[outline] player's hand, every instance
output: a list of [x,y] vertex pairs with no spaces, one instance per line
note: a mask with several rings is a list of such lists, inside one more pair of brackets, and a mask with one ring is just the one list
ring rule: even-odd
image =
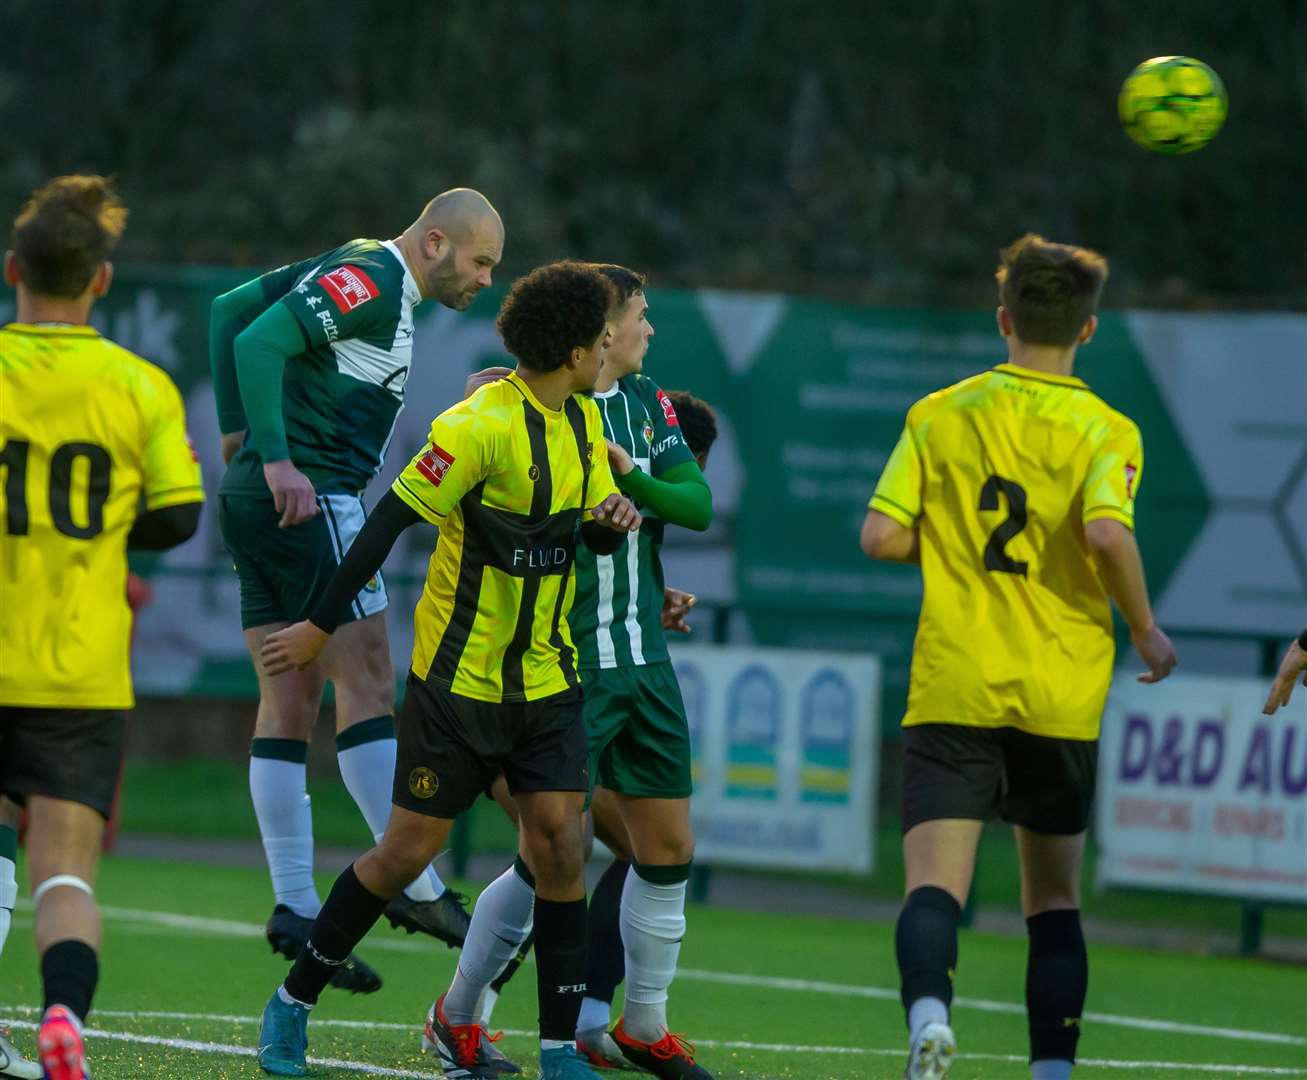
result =
[[1178,663],[1178,659],[1171,641],[1163,631],[1154,624],[1147,630],[1132,633],[1132,642],[1150,670],[1137,676],[1139,682],[1150,684],[1160,682],[1168,676]]
[[611,470],[617,475],[624,476],[634,470],[635,464],[629,453],[622,447],[611,440],[606,440],[608,457]]
[[482,386],[500,380],[512,373],[513,369],[501,366],[492,366],[473,373],[468,376],[465,385],[464,400],[470,397]]
[[666,631],[688,634],[693,630],[684,619],[697,602],[697,596],[671,587],[665,587],[661,618],[662,628]]
[[224,464],[229,464],[241,447],[246,433],[245,429],[220,435],[220,449]]
[[331,636],[309,621],[305,620],[269,634],[261,645],[260,658],[266,674],[274,676],[296,669],[302,669],[314,662]]
[[1279,707],[1288,705],[1296,681],[1299,675],[1303,675],[1303,685],[1307,687],[1307,653],[1295,641],[1290,647],[1283,658],[1263,709],[1264,715],[1273,715]]
[[263,470],[267,484],[273,495],[275,508],[282,516],[278,524],[282,528],[293,526],[309,519],[319,513],[315,491],[311,482],[289,459],[264,463]]
[[642,517],[630,499],[614,493],[592,510],[592,516],[597,523],[619,532],[634,532],[641,526]]

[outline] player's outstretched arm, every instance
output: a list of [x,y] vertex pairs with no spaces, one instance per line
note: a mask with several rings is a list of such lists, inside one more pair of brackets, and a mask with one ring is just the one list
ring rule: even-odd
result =
[[610,440],[607,444],[609,462],[616,482],[622,492],[639,501],[642,506],[650,509],[666,522],[698,531],[705,531],[712,522],[713,512],[711,491],[696,461],[687,461],[673,467],[657,479],[639,469],[625,449]]
[[862,551],[871,559],[911,563],[920,563],[920,534],[916,527],[909,528],[888,515],[874,509],[868,511],[861,530],[860,543]]
[[1139,682],[1156,683],[1167,677],[1179,662],[1168,636],[1156,625],[1149,601],[1142,562],[1133,532],[1120,522],[1108,517],[1087,522],[1085,526],[1086,541],[1096,558],[1104,585],[1129,626],[1133,643],[1150,670],[1138,676]]
[[379,570],[402,531],[423,519],[391,490],[382,497],[349,548],[309,618],[268,635],[261,649],[261,660],[267,674],[275,675],[310,664],[319,654],[354,598]]
[[1265,715],[1272,715],[1282,706],[1288,706],[1296,681],[1302,676],[1303,685],[1307,687],[1307,629],[1305,629],[1296,641],[1290,645],[1283,658],[1263,710]]

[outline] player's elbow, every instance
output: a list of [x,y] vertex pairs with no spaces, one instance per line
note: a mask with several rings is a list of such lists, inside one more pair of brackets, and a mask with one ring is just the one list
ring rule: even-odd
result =
[[1086,542],[1091,551],[1100,558],[1110,558],[1124,550],[1134,543],[1134,537],[1129,528],[1122,523],[1113,519],[1103,518],[1087,522],[1084,527]]
[[705,483],[703,497],[694,504],[688,517],[685,527],[691,530],[702,532],[707,530],[712,523],[714,516],[714,510],[711,491]]
[[863,529],[859,537],[859,545],[867,558],[890,558],[890,550],[893,546],[894,534],[894,525],[903,528],[882,514],[878,514],[873,510],[863,522]]

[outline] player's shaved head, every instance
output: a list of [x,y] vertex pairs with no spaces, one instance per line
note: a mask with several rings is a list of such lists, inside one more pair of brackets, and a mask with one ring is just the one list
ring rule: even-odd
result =
[[470,188],[454,188],[437,195],[427,203],[413,227],[422,233],[437,228],[457,244],[468,242],[469,238],[487,228],[503,236],[504,228],[500,216],[488,199],[482,193]]
[[397,240],[423,295],[457,310],[466,309],[479,289],[491,285],[491,272],[502,258],[506,231],[499,214],[483,194],[471,188],[454,188],[438,195],[428,202],[419,216]]

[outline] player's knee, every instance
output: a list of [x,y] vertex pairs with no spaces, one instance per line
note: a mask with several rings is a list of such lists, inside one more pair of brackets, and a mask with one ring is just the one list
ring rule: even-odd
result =
[[429,851],[424,847],[416,844],[390,842],[391,834],[387,833],[382,842],[374,851],[374,866],[384,884],[396,894],[416,879],[425,869],[434,855],[434,851]]
[[1034,885],[1028,883],[1025,891],[1023,907],[1023,915],[1027,918],[1054,911],[1079,909],[1080,905],[1079,891],[1075,882],[1060,882]]
[[541,820],[533,821],[526,833],[526,840],[531,856],[531,863],[538,876],[555,880],[570,879],[580,874],[583,856],[583,845],[579,820],[569,815],[551,815]]

